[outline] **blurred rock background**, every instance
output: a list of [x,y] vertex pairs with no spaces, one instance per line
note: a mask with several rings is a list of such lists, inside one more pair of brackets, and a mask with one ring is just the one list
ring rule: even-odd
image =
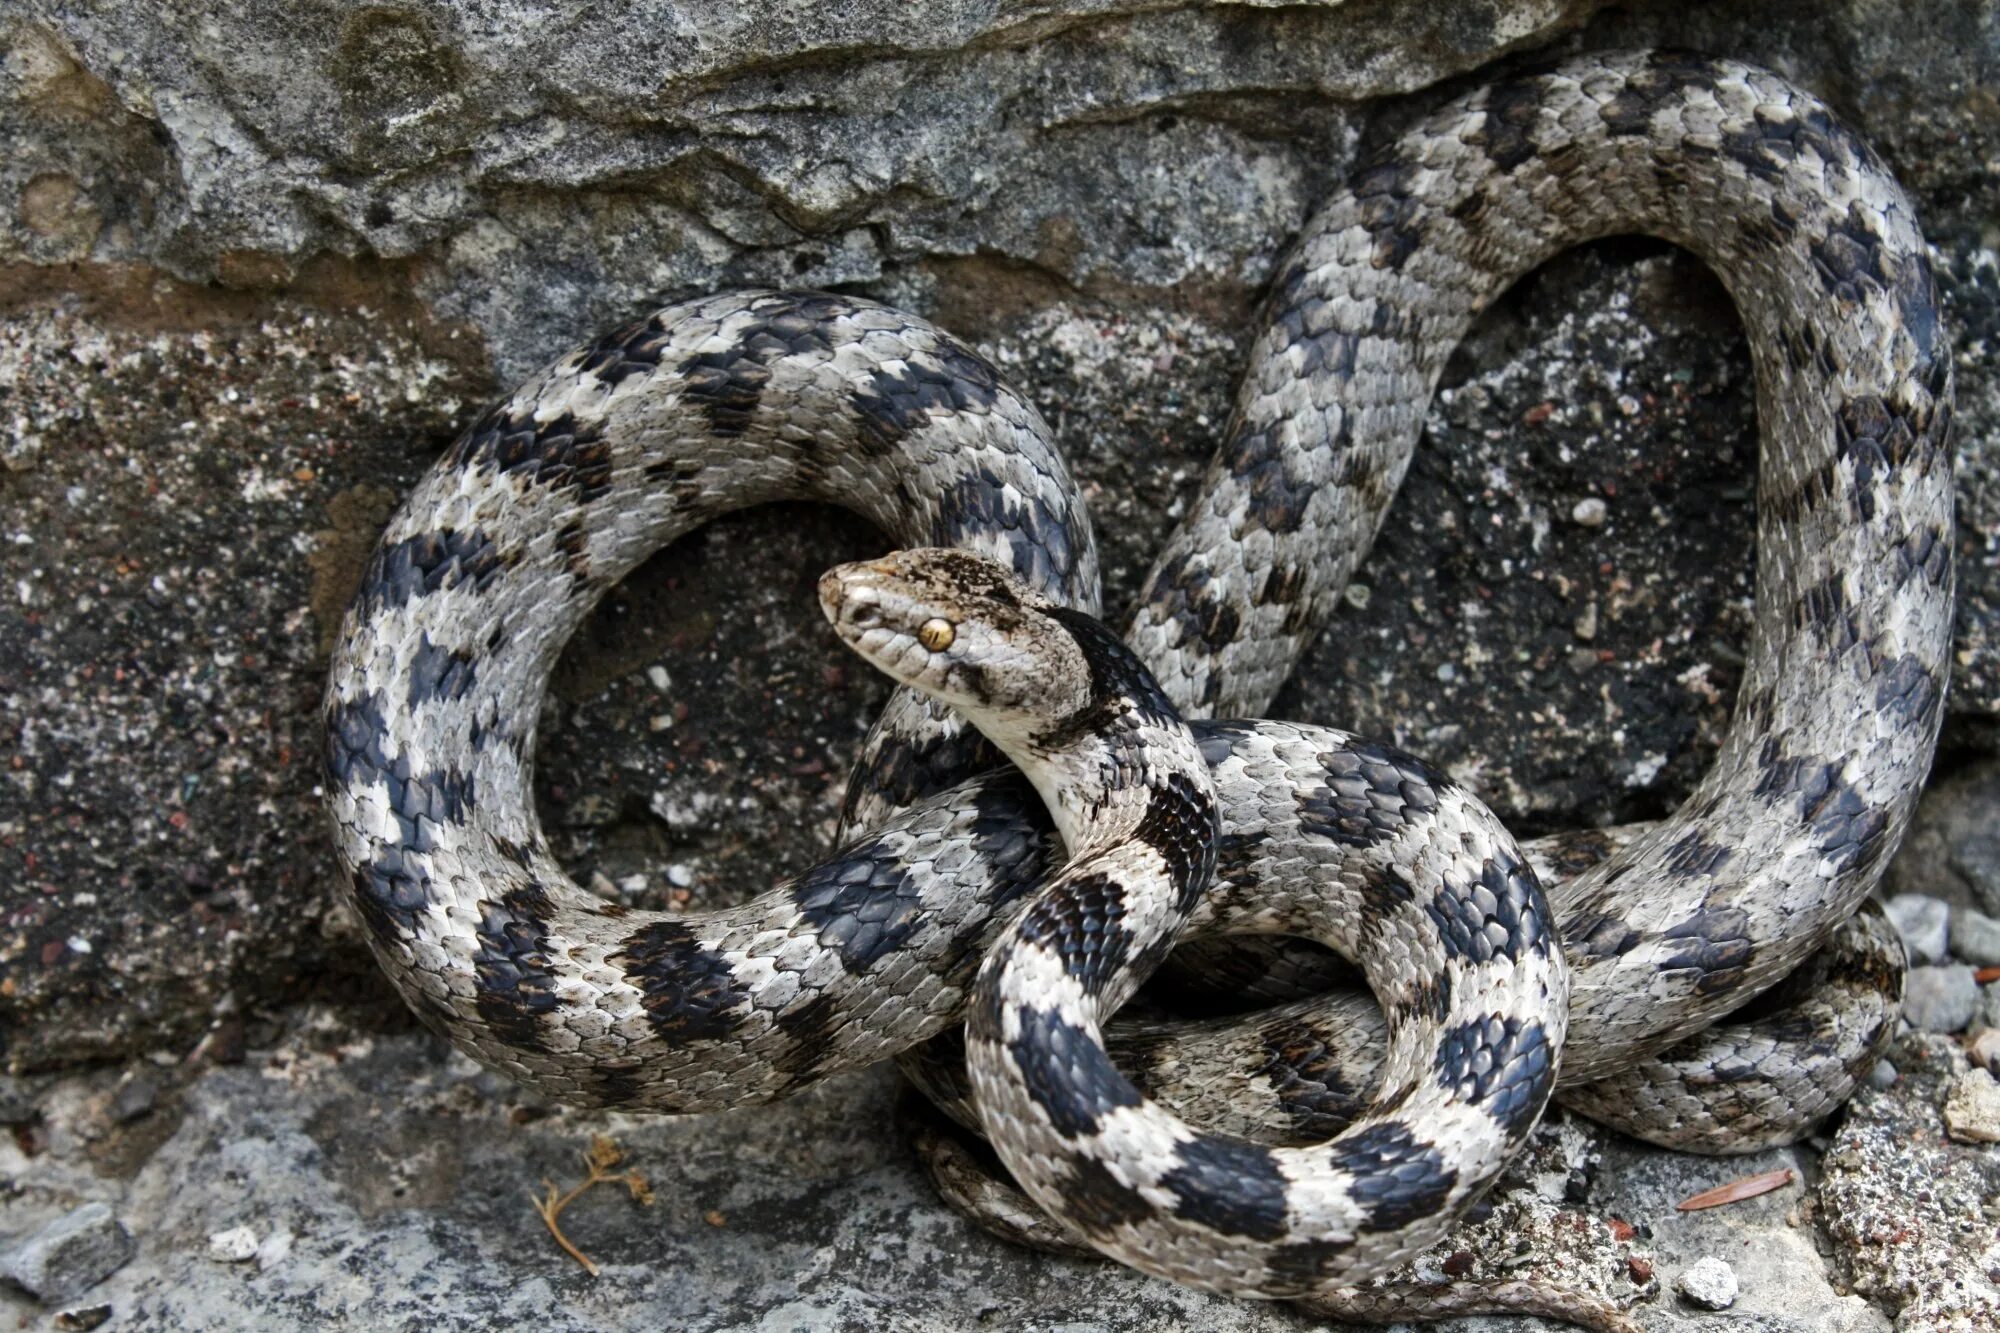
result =
[[[831,286],[916,309],[976,343],[1042,407],[1091,498],[1116,616],[1193,488],[1227,413],[1263,284],[1304,217],[1368,143],[1523,54],[1667,43],[1763,62],[1821,94],[1874,143],[1918,200],[1958,339],[1961,601],[1950,717],[1931,793],[1888,887],[1917,957],[1908,1035],[1874,1089],[1818,1145],[1733,1164],[1659,1154],[1577,1124],[1554,1124],[1512,1194],[1529,1251],[1476,1264],[1599,1264],[1558,1244],[1559,1217],[1632,1223],[1613,1265],[1647,1327],[1703,1326],[1675,1276],[1708,1256],[1736,1265],[1735,1328],[1995,1327],[2000,1171],[1977,1129],[2000,1115],[2000,998],[1979,974],[2000,951],[2000,9],[1988,1],[1610,5],[1584,0],[1197,5],[1125,0],[581,5],[17,0],[0,11],[0,1033],[0,1240],[1,1312],[78,1327],[301,1327],[422,1317],[445,1326],[948,1327],[1304,1327],[1296,1316],[1005,1250],[941,1210],[888,1129],[886,1073],[845,1080],[794,1105],[694,1122],[617,1122],[523,1103],[411,1029],[337,902],[315,800],[318,699],[329,635],[396,498],[485,401],[575,341],[670,297],[732,284]],[[1523,832],[1663,814],[1698,776],[1729,716],[1748,622],[1755,442],[1750,364],[1726,294],[1701,265],[1656,242],[1613,239],[1550,263],[1490,312],[1453,362],[1402,496],[1346,607],[1273,711],[1387,737],[1459,774]],[[733,518],[664,552],[611,597],[561,667],[540,753],[542,815],[577,879],[626,902],[699,907],[765,886],[825,847],[850,754],[886,690],[821,632],[809,592],[819,569],[880,545],[859,519],[799,505]],[[608,1127],[656,1183],[652,1210],[592,1195],[576,1214],[607,1274],[595,1283],[550,1246],[523,1193]],[[1677,1218],[1673,1198],[1773,1162],[1801,1181],[1752,1205]]]

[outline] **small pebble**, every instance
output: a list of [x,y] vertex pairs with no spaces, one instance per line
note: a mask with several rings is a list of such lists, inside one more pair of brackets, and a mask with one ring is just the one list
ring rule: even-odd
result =
[[1962,1031],[1970,1025],[1980,1005],[1981,991],[1973,976],[1973,969],[1967,965],[1913,966],[1907,974],[1903,1017],[1913,1028],[1936,1033],[1953,1033]]
[[126,1124],[145,1116],[155,1107],[159,1092],[159,1080],[149,1071],[142,1069],[134,1071],[122,1080],[112,1096],[109,1108],[110,1117],[117,1123]]
[[1966,1143],[2000,1143],[2000,1083],[1985,1068],[1975,1068],[1957,1080],[1947,1097],[1942,1111],[1948,1136],[1954,1140]]
[[1985,1069],[1990,1073],[2000,1073],[2000,1030],[1990,1026],[1981,1028],[1974,1033],[1968,1047],[1968,1055],[1974,1064]]
[[1912,966],[1935,964],[1946,954],[1950,913],[1949,905],[1941,900],[1923,894],[1903,893],[1890,898],[1884,905],[1885,912],[1903,939],[1909,962]]
[[1584,527],[1601,527],[1608,519],[1608,507],[1605,501],[1596,497],[1588,497],[1578,501],[1572,508],[1571,517],[1574,522]]
[[1976,966],[2000,966],[2000,920],[1971,908],[1961,908],[1952,913],[1949,935],[1951,953],[1960,960]]
[[1594,641],[1599,627],[1599,610],[1597,602],[1593,601],[1587,604],[1583,612],[1573,623],[1573,633],[1577,639],[1587,642]]
[[671,863],[665,871],[669,884],[677,888],[686,888],[692,885],[694,878],[692,869],[684,863]]
[[1676,1288],[1689,1303],[1699,1308],[1717,1311],[1727,1309],[1734,1304],[1738,1293],[1737,1277],[1728,1263],[1710,1255],[1699,1260],[1683,1271],[1676,1280]]
[[1868,1076],[1869,1085],[1878,1090],[1886,1090],[1894,1086],[1901,1074],[1894,1064],[1887,1059],[1878,1061]]
[[209,1238],[209,1251],[211,1258],[227,1263],[245,1262],[255,1257],[259,1249],[259,1237],[249,1226],[239,1226],[211,1234]]
[[92,1201],[41,1228],[4,1257],[0,1271],[47,1305],[67,1301],[96,1285],[125,1265],[137,1251],[133,1237],[105,1203]]

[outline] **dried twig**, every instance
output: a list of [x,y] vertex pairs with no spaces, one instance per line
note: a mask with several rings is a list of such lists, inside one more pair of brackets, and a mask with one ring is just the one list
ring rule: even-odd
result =
[[588,1173],[585,1180],[568,1190],[559,1192],[553,1182],[543,1180],[546,1196],[530,1195],[535,1207],[557,1244],[593,1277],[599,1274],[599,1267],[566,1237],[559,1225],[559,1215],[575,1200],[596,1185],[610,1181],[624,1184],[631,1199],[642,1205],[652,1205],[654,1196],[644,1176],[636,1170],[613,1174],[612,1169],[623,1160],[622,1151],[607,1137],[595,1136],[583,1157]]

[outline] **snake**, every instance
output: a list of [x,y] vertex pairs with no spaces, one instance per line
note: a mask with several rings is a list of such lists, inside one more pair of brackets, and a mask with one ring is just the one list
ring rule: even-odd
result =
[[[325,701],[325,800],[349,898],[385,973],[416,1014],[480,1062],[558,1101],[636,1110],[698,1112],[765,1100],[962,1030],[981,1127],[1067,1233],[1150,1271],[1222,1291],[1323,1299],[1408,1254],[1475,1197],[1546,1092],[1607,1115],[1638,1101],[1605,1080],[1640,1080],[1687,1145],[1727,1151],[1736,1121],[1765,1136],[1802,1134],[1789,1088],[1847,1089],[1890,1023],[1896,961],[1857,915],[1906,830],[1942,721],[1953,587],[1950,348],[1916,214],[1884,163],[1818,100],[1775,74],[1720,57],[1631,50],[1521,67],[1454,98],[1364,155],[1348,184],[1315,212],[1273,278],[1238,400],[1197,498],[1148,575],[1123,640],[1146,675],[1118,677],[1163,734],[1183,726],[1212,783],[1212,876],[1163,871],[1173,912],[1149,911],[1122,967],[1071,982],[1041,1046],[1013,1049],[1039,946],[1020,935],[1048,901],[1076,901],[1063,812],[1017,770],[945,702],[904,681],[861,748],[836,854],[742,905],[699,912],[642,912],[596,898],[569,879],[543,837],[531,795],[538,711],[557,655],[604,593],[651,553],[723,513],[779,499],[814,499],[858,511],[899,548],[956,548],[997,564],[1033,598],[1088,619],[1101,608],[1090,522],[1041,415],[974,351],[921,319],[846,294],[726,292],[666,307],[569,352],[477,418],[391,518],[337,638]],[[1711,767],[1673,816],[1616,838],[1542,904],[1532,843],[1516,857],[1495,828],[1490,883],[1466,884],[1439,819],[1477,821],[1477,801],[1415,759],[1341,732],[1254,719],[1332,612],[1401,482],[1447,356],[1480,312],[1520,276],[1564,248],[1630,231],[1664,237],[1706,260],[1730,292],[1750,338],[1760,430],[1754,623],[1733,719]],[[1285,1089],[1375,1088],[1295,1181],[1293,1149],[1187,1127],[1168,1087],[1127,1081],[1090,1032],[1182,933],[1279,933],[1305,924],[1362,970],[1390,1032],[1372,1073],[1268,1051],[1254,1078],[1222,1080],[1292,1116]],[[1832,942],[1864,964],[1822,963],[1827,993],[1718,1030]],[[1497,992],[1476,1034],[1456,1020],[1504,961],[1539,970],[1548,1005],[1531,1017]],[[1888,995],[1861,1021],[1842,995]],[[1307,921],[1332,892],[1349,910]]]

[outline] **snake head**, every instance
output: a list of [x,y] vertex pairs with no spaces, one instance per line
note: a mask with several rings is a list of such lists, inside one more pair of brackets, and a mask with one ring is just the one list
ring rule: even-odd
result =
[[956,708],[1005,748],[1010,735],[1071,713],[1089,689],[1090,672],[1075,637],[1049,614],[1056,606],[995,562],[962,549],[918,548],[836,567],[823,575],[818,588],[824,612],[844,642],[879,670]]

